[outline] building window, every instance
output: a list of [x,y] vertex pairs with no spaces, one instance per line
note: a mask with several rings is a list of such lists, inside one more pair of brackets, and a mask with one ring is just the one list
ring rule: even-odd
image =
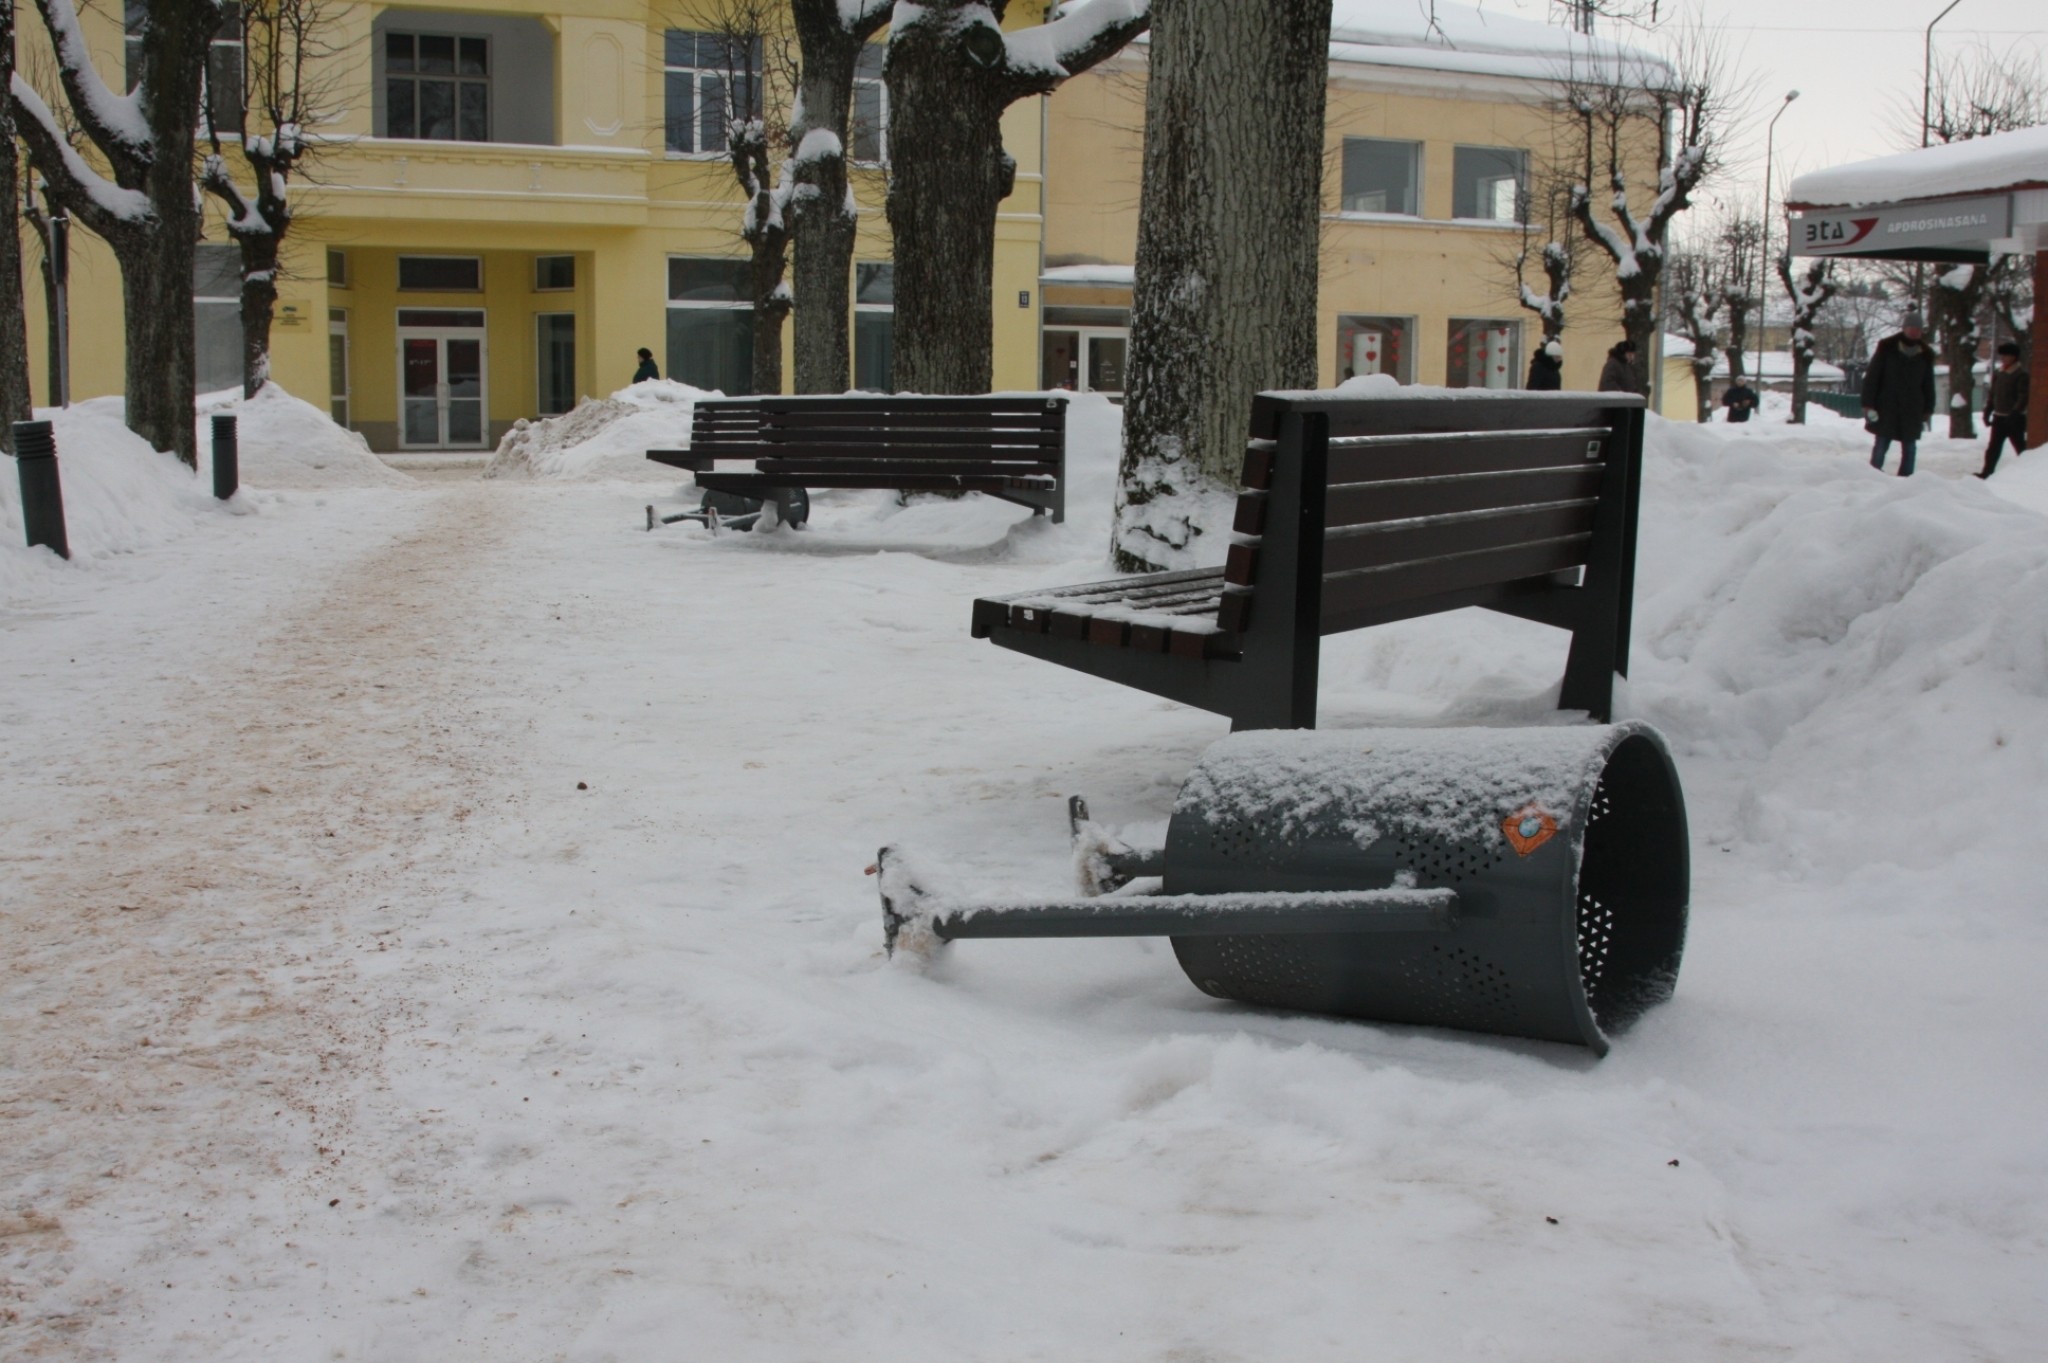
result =
[[665,148],[672,153],[724,153],[728,148],[727,128],[737,109],[747,109],[751,117],[759,117],[762,109],[762,53],[760,41],[731,39],[722,34],[670,29],[664,34],[665,120]]
[[483,37],[387,32],[385,38],[386,137],[488,142],[490,122],[489,40]]
[[576,398],[575,361],[575,316],[568,313],[537,314],[538,371],[537,376],[538,407],[540,415],[554,415],[567,412],[574,407]]
[[553,255],[535,257],[535,291],[564,291],[573,289],[575,285],[574,255]]
[[1494,319],[1453,319],[1449,323],[1446,375],[1448,387],[1502,389],[1520,387],[1520,322]]
[[241,258],[238,246],[201,244],[195,247],[193,278],[195,325],[195,381],[198,392],[241,388],[243,373],[243,332],[240,317]]
[[1509,222],[1518,220],[1527,174],[1527,153],[1518,149],[1458,146],[1454,152],[1453,216],[1457,218]]
[[398,261],[398,288],[404,291],[457,292],[478,292],[482,289],[480,257],[432,256],[399,256]]
[[851,151],[854,162],[874,164],[884,163],[887,155],[887,90],[882,76],[886,47],[871,44],[864,47],[856,62],[851,113]]
[[670,257],[669,264],[669,296],[667,316],[667,373],[670,378],[702,389],[737,395],[752,392],[753,311],[750,301],[750,267],[746,261],[723,258]]
[[329,248],[326,253],[327,269],[327,282],[331,288],[349,288],[348,257],[344,251]]
[[854,389],[882,393],[893,391],[893,263],[857,263],[855,267],[854,328]]
[[[243,99],[246,65],[246,53],[242,21],[242,6],[234,0],[228,0],[207,52],[205,112],[214,131],[238,136],[243,130]],[[148,0],[123,0],[126,90],[132,92],[140,81],[148,34]]]
[[1381,316],[1340,315],[1338,319],[1337,374],[1338,381],[1375,374],[1387,374],[1404,384],[1413,382],[1412,345],[1413,319]]
[[1388,213],[1414,216],[1418,214],[1421,164],[1421,143],[1361,138],[1347,138],[1343,140],[1340,209],[1348,213]]

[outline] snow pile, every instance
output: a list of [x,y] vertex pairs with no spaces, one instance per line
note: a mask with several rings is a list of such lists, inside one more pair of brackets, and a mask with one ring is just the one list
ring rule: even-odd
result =
[[270,382],[252,399],[243,400],[238,388],[200,395],[196,405],[202,476],[211,481],[212,415],[236,415],[240,483],[259,488],[306,489],[410,485],[413,480],[377,459],[362,436],[334,423],[328,414]]
[[652,380],[629,385],[602,399],[585,398],[570,413],[543,419],[518,421],[502,439],[482,475],[487,478],[532,478],[545,480],[654,479],[673,482],[676,472],[645,459],[649,448],[687,448],[695,402],[701,397],[721,395],[672,380]]
[[[53,423],[68,544],[73,565],[86,565],[112,556],[139,552],[181,537],[202,517],[221,514],[209,486],[170,454],[157,452],[125,426],[119,399],[101,399],[78,404],[67,410],[38,410],[36,417]],[[0,464],[0,600],[19,602],[56,583],[69,570],[48,548],[26,548],[19,484],[13,459]]]

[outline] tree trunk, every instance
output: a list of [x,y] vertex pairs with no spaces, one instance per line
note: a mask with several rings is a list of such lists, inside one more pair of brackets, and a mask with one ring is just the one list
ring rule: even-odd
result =
[[240,319],[244,344],[243,385],[245,399],[254,397],[270,379],[270,339],[278,291],[276,283],[281,243],[276,235],[267,234],[238,237],[242,266],[242,280],[240,292]]
[[1620,281],[1624,337],[1635,342],[1640,359],[1641,373],[1638,390],[1647,400],[1654,390],[1654,367],[1661,352],[1656,343],[1659,328],[1656,301],[1657,271],[1651,268],[1649,259],[1645,258],[1638,273]]
[[1801,347],[1795,343],[1792,353],[1793,371],[1791,395],[1791,413],[1788,424],[1805,424],[1805,409],[1807,404],[1810,384],[1810,372],[1813,361],[1813,355],[1810,349]]
[[1123,453],[1112,552],[1120,568],[1189,567],[1222,561],[1223,542],[1201,543],[1204,493],[1234,484],[1242,465],[1252,395],[1261,389],[1311,387],[1315,383],[1318,253],[1331,0],[1273,0],[1260,4],[1217,4],[1202,0],[1157,0],[1154,10]]
[[846,156],[852,83],[857,59],[872,29],[850,32],[841,19],[838,0],[792,0],[791,7],[801,53],[800,117],[791,128],[794,191],[789,205],[794,297],[794,386],[796,393],[838,393],[846,390],[851,382],[850,287],[857,223],[850,195]]
[[[32,396],[30,387],[22,278],[21,235],[11,221],[0,235],[0,448],[12,451],[12,423],[32,418]],[[20,202],[20,158],[10,101],[0,100],[0,201],[9,204],[10,214]],[[0,79],[11,84],[14,64],[14,6],[9,3],[0,22]]]
[[1747,337],[1749,306],[1743,299],[1730,297],[1727,304],[1728,318],[1728,340],[1725,350],[1729,365],[1729,377],[1731,384],[1745,381],[1748,348]]
[[[989,78],[988,62],[973,55],[990,51],[985,8],[956,3],[926,7],[914,22],[893,29],[885,72],[891,113],[891,177],[886,210],[894,244],[895,337],[894,380],[898,390],[920,393],[984,394],[992,384],[992,307],[993,245],[998,208],[1014,183],[1014,163],[1001,148],[1000,117],[1011,96],[1003,83]],[[992,51],[1003,50],[997,33]]]
[[752,389],[756,394],[780,395],[783,387],[783,326],[791,310],[791,300],[783,285],[787,240],[778,230],[772,245],[756,244],[751,263],[751,292],[754,310],[752,374]]
[[1934,328],[1939,341],[1939,352],[1948,369],[1948,435],[1955,439],[1975,438],[1974,369],[1980,337],[1977,318],[1983,287],[1984,268],[1966,265],[1952,268],[1936,276],[1932,290]]
[[1702,347],[1695,341],[1695,357],[1690,366],[1695,380],[1696,398],[1696,421],[1701,424],[1710,424],[1713,411],[1711,380],[1715,357],[1714,347]]

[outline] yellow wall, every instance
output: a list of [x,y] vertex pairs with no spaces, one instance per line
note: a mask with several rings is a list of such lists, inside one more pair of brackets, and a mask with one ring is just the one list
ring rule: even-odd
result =
[[[1445,383],[1451,319],[1492,319],[1516,323],[1523,334],[1515,385],[1526,373],[1528,350],[1542,334],[1534,316],[1518,307],[1510,266],[1518,232],[1452,222],[1452,156],[1457,145],[1519,147],[1535,153],[1551,145],[1552,131],[1534,90],[1525,84],[1346,67],[1333,79],[1328,102],[1320,295],[1317,324],[1319,382],[1339,380],[1338,317],[1349,314],[1414,318],[1413,379],[1426,384]],[[1134,263],[1142,163],[1143,57],[1128,54],[1067,83],[1048,101],[1047,265]],[[1413,221],[1362,220],[1339,213],[1342,142],[1348,135],[1422,142],[1422,214]],[[1565,385],[1595,388],[1606,349],[1621,336],[1611,272],[1588,250],[1567,312]]]

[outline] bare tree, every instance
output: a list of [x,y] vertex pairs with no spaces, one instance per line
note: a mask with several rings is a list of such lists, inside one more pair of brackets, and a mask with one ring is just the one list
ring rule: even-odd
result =
[[799,78],[799,50],[794,34],[780,22],[784,6],[772,0],[736,0],[712,30],[722,46],[727,108],[726,146],[737,183],[746,197],[739,234],[750,250],[750,298],[753,310],[752,387],[756,393],[779,394],[783,388],[782,333],[792,309],[791,291],[785,281],[790,242],[789,207],[794,188],[793,168],[788,159],[789,130],[783,111],[792,108]]
[[[2002,51],[1986,46],[1957,54],[1940,66],[1928,95],[1928,133],[1935,142],[1952,143],[2048,123],[2048,81],[2039,58],[2020,49]],[[1996,292],[1989,267],[1962,265],[1935,272],[1927,298],[1937,346],[1948,373],[1950,438],[1975,437],[1975,375],[1989,303]]]
[[888,217],[895,249],[895,382],[906,391],[972,394],[987,391],[992,381],[994,236],[998,207],[1014,188],[1015,162],[1002,147],[1000,118],[1015,100],[1046,93],[1117,52],[1150,24],[1149,0],[1085,0],[1048,22],[1007,35],[1000,28],[1009,0],[929,0],[897,9],[884,71],[891,111]]
[[[343,54],[329,40],[334,18],[329,0],[247,0],[238,11],[243,57],[241,72],[209,69],[209,84],[200,104],[209,150],[201,162],[199,184],[224,205],[227,232],[239,248],[244,397],[254,397],[269,379],[271,337],[284,241],[294,219],[289,185],[315,147],[306,130],[332,113],[337,100],[334,60]],[[237,180],[223,146],[223,133],[239,136],[240,157],[255,188],[246,191]]]
[[[1551,171],[1537,172],[1518,202],[1516,251],[1505,259],[1514,276],[1516,300],[1520,307],[1535,314],[1541,324],[1543,344],[1560,338],[1566,326],[1566,305],[1572,296],[1579,252],[1578,227],[1572,208],[1572,180]],[[1539,271],[1544,282],[1540,291],[1532,279]]]
[[1808,259],[1803,270],[1795,274],[1792,255],[1787,251],[1779,253],[1776,262],[1778,278],[1789,296],[1792,306],[1789,334],[1789,344],[1793,365],[1790,424],[1804,424],[1811,369],[1817,350],[1816,326],[1821,315],[1838,288],[1833,274],[1835,258],[1813,257]]
[[1763,242],[1763,226],[1761,218],[1737,213],[1724,220],[1715,237],[1718,259],[1717,273],[1720,284],[1721,304],[1727,319],[1727,355],[1730,383],[1745,382],[1750,349],[1748,333],[1753,316],[1760,330],[1765,330],[1763,281],[1761,277]]
[[114,94],[96,70],[73,0],[35,0],[56,54],[62,86],[73,117],[112,176],[103,175],[67,143],[51,109],[19,72],[13,72],[9,91],[17,131],[55,198],[67,212],[109,243],[121,270],[124,304],[126,421],[129,427],[157,449],[169,450],[195,468],[193,260],[201,219],[192,177],[197,122],[209,46],[225,15],[222,0],[149,0],[138,56],[137,84],[130,94]]
[[1263,388],[1310,387],[1315,377],[1315,320],[1331,0],[1279,0],[1230,6],[1199,0],[1158,0],[1146,105],[1146,130],[1122,461],[1111,548],[1119,568],[1194,567],[1221,557],[1221,546],[1199,545],[1210,491],[1239,474],[1252,394]]
[[889,20],[893,0],[789,0],[802,65],[798,93],[788,135],[792,153],[784,169],[791,182],[786,221],[794,249],[795,388],[798,393],[844,392],[850,380],[849,295],[857,222],[847,171],[849,115],[857,63],[864,46]]
[[1689,364],[1695,384],[1697,421],[1703,424],[1710,420],[1713,408],[1711,379],[1721,352],[1721,334],[1717,319],[1726,301],[1718,260],[1711,254],[1695,249],[1674,246],[1667,258],[1664,289],[1669,324],[1691,344],[1692,353]]
[[[1682,35],[1671,64],[1625,55],[1610,58],[1596,69],[1569,72],[1554,112],[1577,151],[1579,178],[1573,189],[1572,209],[1587,240],[1608,256],[1614,266],[1625,336],[1651,355],[1657,319],[1656,297],[1672,222],[1690,206],[1692,193],[1717,171],[1736,92],[1717,42],[1700,31]],[[1634,178],[1641,167],[1654,171],[1648,186]]]
[[[32,417],[32,401],[28,365],[28,346],[22,287],[21,235],[11,226],[0,234],[0,448],[13,449],[12,423]],[[11,206],[20,200],[21,165],[11,104],[0,102],[0,201]],[[10,2],[0,23],[0,73],[11,84],[15,78],[14,7]]]
[[2015,341],[2020,347],[2023,366],[2030,359],[2032,325],[2038,303],[2033,290],[2032,273],[2021,258],[2005,257],[1992,265],[1989,291],[1995,335],[1993,341]]

